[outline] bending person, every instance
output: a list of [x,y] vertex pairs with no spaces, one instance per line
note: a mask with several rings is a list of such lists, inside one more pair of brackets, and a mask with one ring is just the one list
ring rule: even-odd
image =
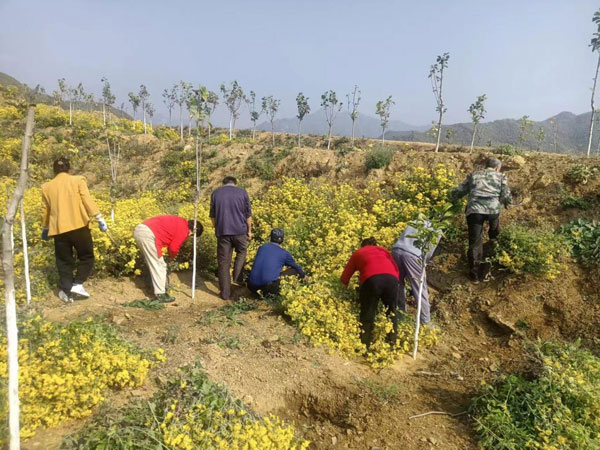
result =
[[[422,250],[415,245],[416,237],[412,237],[418,232],[415,228],[409,225],[402,233],[399,239],[393,244],[392,251],[392,255],[399,269],[398,307],[401,311],[406,312],[406,300],[405,279],[408,278],[411,285],[413,295],[417,300],[420,279],[423,274],[423,268],[421,264]],[[421,304],[420,323],[425,324],[430,323],[430,307],[426,273],[425,273],[422,293],[421,296]],[[426,262],[430,261],[439,243],[442,233],[439,231],[436,244],[430,244],[425,258]],[[427,224],[427,228],[431,228],[431,224]]]
[[[143,255],[151,275],[154,293],[158,301],[165,303],[172,302],[176,299],[167,293],[167,265],[162,253],[163,248],[167,247],[169,257],[175,258],[185,240],[193,234],[194,222],[175,215],[164,215],[151,218],[136,226],[134,230],[134,237]],[[200,237],[203,232],[203,225],[197,221],[196,237]]]
[[[107,226],[96,204],[91,197],[84,176],[69,175],[70,164],[68,159],[62,157],[54,161],[53,168],[55,176],[52,180],[42,185],[42,240],[48,240],[53,236],[54,242],[56,264],[59,276],[59,298],[66,303],[73,303],[73,294],[86,298],[90,296],[83,285],[93,270],[94,262],[93,242],[89,225],[92,217],[96,219],[101,231],[106,232]],[[75,260],[73,254],[74,249],[80,262],[75,274]]]
[[393,322],[393,330],[389,337],[393,345],[396,341],[398,324],[397,307],[398,269],[389,251],[382,247],[378,246],[375,238],[371,237],[362,241],[361,248],[355,251],[348,262],[341,276],[342,285],[347,286],[353,274],[358,271],[360,276],[359,281],[360,321],[362,328],[361,341],[369,348],[372,338],[372,332],[378,305],[380,300],[386,308],[386,314]]
[[[278,295],[280,292],[280,278],[283,276],[297,276],[306,281],[307,276],[288,251],[281,247],[284,240],[284,230],[275,227],[271,232],[270,237],[270,242],[262,245],[258,250],[248,280],[248,287],[253,293],[257,294],[260,292],[263,296],[272,295]],[[284,266],[289,268],[282,272]]]

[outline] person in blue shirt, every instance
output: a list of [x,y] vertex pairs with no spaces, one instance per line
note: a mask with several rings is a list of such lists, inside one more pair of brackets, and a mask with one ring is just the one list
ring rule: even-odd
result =
[[[263,296],[274,295],[278,295],[280,291],[280,277],[295,275],[304,280],[308,279],[306,274],[296,262],[289,252],[281,247],[284,239],[284,230],[275,227],[271,232],[270,237],[270,242],[262,245],[258,250],[247,283],[249,290],[256,294],[260,292]],[[282,272],[284,266],[289,268]]]

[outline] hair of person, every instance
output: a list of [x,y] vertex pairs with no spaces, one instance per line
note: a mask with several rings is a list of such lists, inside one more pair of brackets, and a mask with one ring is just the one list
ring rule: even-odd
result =
[[227,176],[222,180],[223,185],[232,184],[237,185],[237,180],[235,177],[231,176]]
[[68,172],[70,169],[70,164],[69,160],[65,157],[60,157],[54,161],[53,166],[54,175],[64,172]]
[[368,246],[377,246],[377,241],[374,236],[373,238],[372,236],[362,240],[361,245],[361,247]]
[[502,164],[500,160],[496,158],[492,157],[491,157],[486,160],[486,168],[494,168],[492,169],[500,168]]
[[[198,237],[200,237],[203,233],[204,229],[202,224],[198,221],[197,220],[196,235]],[[188,227],[190,231],[193,231],[194,227],[194,220],[188,220]]]
[[284,230],[279,228],[273,228],[270,234],[270,241],[273,243],[281,244],[284,240]]

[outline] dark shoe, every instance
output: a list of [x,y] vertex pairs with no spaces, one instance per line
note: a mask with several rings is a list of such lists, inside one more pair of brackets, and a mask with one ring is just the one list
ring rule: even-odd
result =
[[162,303],[170,303],[175,301],[176,299],[168,294],[166,293],[162,294],[158,294],[156,297],[156,300]]
[[478,276],[474,274],[469,274],[469,280],[474,284],[478,284],[480,281]]

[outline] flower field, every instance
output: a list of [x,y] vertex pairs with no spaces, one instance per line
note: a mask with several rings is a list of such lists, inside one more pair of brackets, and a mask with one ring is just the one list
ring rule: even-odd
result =
[[[69,419],[85,418],[91,414],[92,408],[103,401],[108,390],[141,386],[146,379],[150,367],[165,360],[164,352],[159,349],[153,353],[142,351],[117,336],[113,328],[97,320],[73,321],[65,326],[45,321],[39,315],[21,322],[19,348],[19,391],[21,407],[21,434],[24,439],[31,437],[38,427],[51,428]],[[2,413],[0,420],[0,442],[6,442],[6,385],[7,369],[6,338],[2,337],[0,345],[0,409]]]

